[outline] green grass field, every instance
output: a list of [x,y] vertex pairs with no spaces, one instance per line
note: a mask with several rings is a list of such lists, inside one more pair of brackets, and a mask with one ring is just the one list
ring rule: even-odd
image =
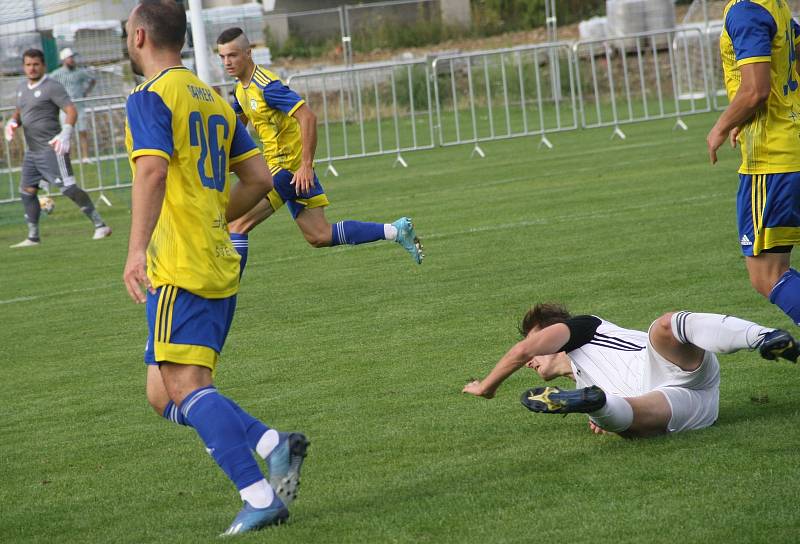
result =
[[[722,357],[721,409],[718,423],[706,430],[637,442],[589,434],[584,416],[558,417],[530,413],[518,403],[520,393],[541,380],[527,369],[515,374],[491,401],[461,395],[466,379],[484,375],[517,338],[516,323],[534,301],[561,300],[578,313],[595,313],[626,327],[645,328],[664,311],[686,309],[733,314],[774,326],[791,327],[787,318],[750,288],[737,242],[734,207],[739,153],[726,149],[717,167],[708,166],[704,139],[714,115],[686,118],[691,130],[672,132],[672,120],[626,127],[627,140],[609,140],[610,129],[552,134],[553,150],[538,150],[536,137],[481,144],[488,157],[470,159],[470,145],[408,154],[409,169],[392,168],[393,156],[337,163],[340,178],[322,178],[332,201],[328,218],[388,221],[405,214],[413,216],[428,257],[420,268],[393,244],[315,250],[307,246],[285,210],[254,231],[237,313],[217,377],[218,387],[255,415],[280,429],[305,431],[312,443],[290,524],[239,539],[243,542],[696,542],[796,542],[800,531],[800,376],[795,365],[765,362],[750,352]],[[42,221],[43,246],[25,250],[7,249],[26,235],[20,204],[0,205],[0,348],[4,370],[0,409],[0,539],[4,542],[215,542],[239,508],[238,496],[191,429],[173,426],[152,413],[144,397],[145,309],[130,302],[121,281],[129,223],[129,192],[109,192],[114,208],[100,208],[115,231],[109,240],[91,241],[91,225],[68,200],[56,198],[56,212]],[[766,404],[750,401],[766,394]]]

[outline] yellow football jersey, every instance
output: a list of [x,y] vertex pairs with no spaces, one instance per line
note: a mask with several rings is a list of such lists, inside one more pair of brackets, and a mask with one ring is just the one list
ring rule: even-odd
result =
[[148,275],[154,287],[173,285],[206,298],[221,298],[231,296],[237,292],[239,283],[239,257],[230,240],[225,215],[230,193],[229,170],[231,165],[258,154],[258,149],[227,102],[184,66],[167,68],[133,90],[127,100],[126,144],[134,177],[136,173],[136,158],[146,155],[162,157],[169,161],[164,203],[147,251]]
[[729,99],[733,99],[741,83],[741,66],[749,63],[770,62],[771,93],[767,101],[743,128],[740,138],[741,150],[743,160],[739,172],[743,174],[764,174],[793,172],[800,171],[800,93],[798,89],[798,75],[795,65],[795,46],[800,40],[798,25],[792,19],[790,9],[785,0],[731,0],[724,9],[724,25],[720,41],[720,47],[725,83]]
[[249,83],[246,87],[240,81],[236,84],[232,106],[237,114],[244,114],[252,124],[263,146],[263,154],[273,175],[282,168],[293,172],[300,168],[302,155],[302,143],[299,125],[292,115],[306,102],[287,86],[283,84],[275,74],[261,67],[256,65]]

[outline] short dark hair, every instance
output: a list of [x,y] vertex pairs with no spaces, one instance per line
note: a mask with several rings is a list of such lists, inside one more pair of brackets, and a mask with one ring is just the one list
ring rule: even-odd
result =
[[564,323],[572,316],[564,305],[556,303],[537,303],[528,311],[523,318],[519,327],[519,331],[525,338],[533,328],[537,328],[541,329],[557,323]]
[[23,52],[23,62],[25,58],[39,58],[45,64],[45,57],[43,51],[39,49],[34,48],[30,48]]
[[236,27],[232,27],[223,31],[218,37],[216,41],[217,44],[220,45],[228,43],[236,39],[240,36],[244,34],[243,28]]
[[180,49],[184,46],[187,28],[186,14],[182,6],[171,0],[142,0],[136,12],[136,16],[145,28],[154,45],[161,47]]

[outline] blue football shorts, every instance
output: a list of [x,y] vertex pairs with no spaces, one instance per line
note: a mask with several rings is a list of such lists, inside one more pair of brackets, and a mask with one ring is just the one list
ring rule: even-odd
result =
[[273,180],[274,190],[267,195],[273,209],[277,210],[285,203],[293,218],[296,218],[302,210],[327,206],[329,201],[315,173],[314,176],[314,184],[310,191],[297,196],[295,186],[290,183],[294,174],[290,170],[282,169],[273,174]]
[[210,299],[198,296],[172,285],[164,285],[156,290],[155,294],[147,293],[146,310],[149,334],[145,350],[145,364],[154,365],[165,362],[181,364],[204,366],[214,370],[231,325],[236,305],[236,295],[219,299]]
[[742,252],[745,256],[756,256],[763,251],[786,246],[793,246],[800,243],[800,172],[774,174],[740,174],[740,183],[737,198],[738,237]]

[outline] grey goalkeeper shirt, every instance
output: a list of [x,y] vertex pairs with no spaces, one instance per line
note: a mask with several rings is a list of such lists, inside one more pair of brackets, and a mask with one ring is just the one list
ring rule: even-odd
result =
[[48,76],[44,76],[33,88],[29,87],[27,80],[19,84],[17,91],[17,104],[28,150],[34,152],[50,149],[48,142],[61,131],[59,119],[59,111],[72,103],[71,99],[63,86]]

